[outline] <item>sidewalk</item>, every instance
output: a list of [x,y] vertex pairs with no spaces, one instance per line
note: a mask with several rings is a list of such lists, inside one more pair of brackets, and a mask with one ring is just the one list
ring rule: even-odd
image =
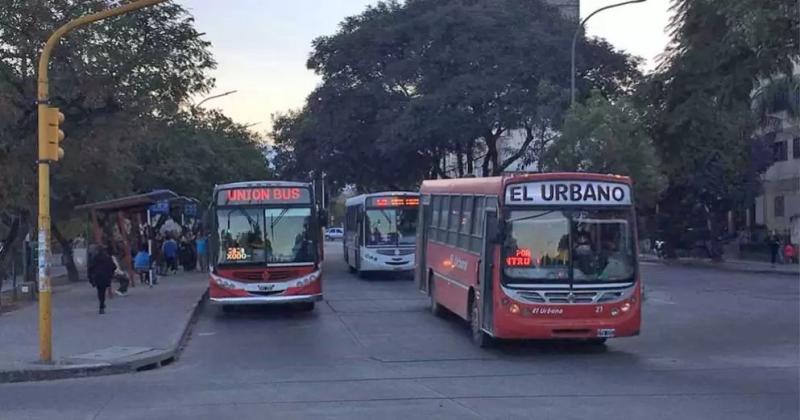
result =
[[796,264],[779,264],[773,265],[767,262],[743,260],[729,259],[722,262],[714,262],[708,259],[686,258],[680,258],[673,260],[664,260],[648,254],[640,254],[639,259],[644,262],[656,262],[669,265],[674,264],[690,266],[705,267],[714,268],[722,270],[741,272],[775,274],[800,276],[800,265]]
[[162,278],[154,288],[139,285],[129,290],[128,296],[107,300],[106,315],[99,315],[95,289],[86,282],[53,287],[53,364],[46,365],[38,363],[38,305],[30,305],[0,316],[0,383],[37,380],[127,372],[168,363],[174,360],[190,325],[202,304],[207,288],[207,274],[199,273],[182,274]]

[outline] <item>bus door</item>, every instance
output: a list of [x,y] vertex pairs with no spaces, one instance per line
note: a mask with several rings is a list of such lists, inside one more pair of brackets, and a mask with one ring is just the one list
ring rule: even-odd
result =
[[486,209],[485,213],[483,238],[481,250],[480,285],[481,285],[482,313],[482,324],[483,329],[489,332],[493,332],[493,319],[494,315],[493,306],[493,271],[495,262],[494,258],[495,238],[497,236],[498,222],[497,210],[493,209]]
[[415,281],[419,290],[428,293],[427,264],[427,241],[428,225],[431,219],[431,195],[423,195],[420,202],[420,207],[417,225],[416,249],[417,251],[416,256]]

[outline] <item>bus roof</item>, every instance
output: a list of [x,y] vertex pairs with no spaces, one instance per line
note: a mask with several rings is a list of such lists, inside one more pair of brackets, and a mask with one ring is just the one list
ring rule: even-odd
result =
[[423,181],[420,191],[421,194],[467,194],[502,195],[504,186],[510,183],[529,181],[572,180],[587,180],[617,182],[631,185],[631,178],[618,175],[575,172],[563,172],[541,173],[520,172],[516,173],[508,173],[501,176],[477,178],[467,178],[428,180]]
[[310,187],[310,183],[303,182],[283,181],[275,181],[271,180],[269,181],[247,181],[232,183],[216,185],[214,189],[215,193],[221,190],[236,188],[247,188],[270,187]]
[[384,192],[379,192],[366,194],[362,194],[357,196],[352,197],[346,200],[346,206],[350,206],[364,204],[366,200],[372,197],[399,196],[419,196],[419,192],[403,191],[388,191]]

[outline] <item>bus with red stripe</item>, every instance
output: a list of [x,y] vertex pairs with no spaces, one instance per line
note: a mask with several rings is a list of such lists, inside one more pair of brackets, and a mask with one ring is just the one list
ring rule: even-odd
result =
[[313,310],[315,302],[322,299],[322,218],[318,217],[311,185],[307,183],[276,181],[259,181],[227,184],[215,187],[209,213],[211,226],[210,257],[210,301],[227,309],[237,305],[270,304],[295,304],[304,310]]
[[486,347],[495,339],[571,339],[591,343],[604,343],[607,338],[633,336],[640,333],[642,288],[637,257],[637,237],[631,179],[622,176],[581,173],[518,173],[495,177],[436,180],[427,180],[422,183],[415,278],[418,288],[429,296],[431,309],[436,315],[448,310],[470,323],[473,342]]

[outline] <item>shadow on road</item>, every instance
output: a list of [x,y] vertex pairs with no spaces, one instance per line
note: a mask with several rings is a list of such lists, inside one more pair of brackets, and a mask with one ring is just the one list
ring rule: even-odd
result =
[[[261,320],[296,319],[312,319],[316,317],[318,309],[311,311],[304,310],[301,305],[293,304],[286,304],[284,305],[253,305],[231,306],[226,308],[213,306],[209,307],[215,317],[219,318],[236,319],[257,319]],[[321,305],[318,301],[317,306]]]

